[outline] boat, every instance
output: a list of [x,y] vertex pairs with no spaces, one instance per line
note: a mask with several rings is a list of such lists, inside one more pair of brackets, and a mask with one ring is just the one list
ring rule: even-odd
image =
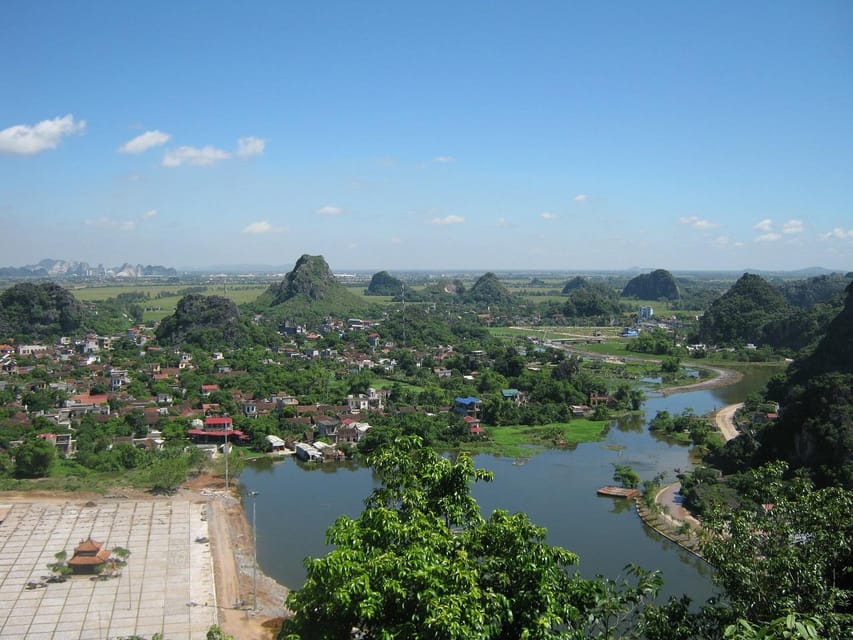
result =
[[639,489],[614,486],[605,486],[597,490],[597,494],[612,497],[618,497],[628,499],[635,499],[640,493]]

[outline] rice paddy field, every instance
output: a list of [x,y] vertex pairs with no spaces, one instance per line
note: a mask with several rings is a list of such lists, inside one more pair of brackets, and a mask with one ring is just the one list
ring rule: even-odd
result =
[[238,305],[253,301],[270,285],[266,284],[204,284],[184,283],[175,285],[163,284],[137,284],[98,286],[83,286],[72,289],[73,296],[82,302],[96,302],[116,297],[120,294],[141,293],[147,296],[147,301],[141,302],[145,309],[143,322],[157,321],[173,313],[185,290],[190,289],[204,295],[216,295],[226,297],[234,301]]

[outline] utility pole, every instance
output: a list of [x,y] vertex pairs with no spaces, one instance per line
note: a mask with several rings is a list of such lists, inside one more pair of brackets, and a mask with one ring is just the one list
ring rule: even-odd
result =
[[228,464],[228,442],[229,444],[228,433],[226,429],[225,446],[224,444],[225,466],[225,476],[226,494],[228,493],[229,487]]
[[253,514],[252,526],[253,534],[253,611],[257,611],[257,587],[256,583],[257,571],[257,540],[256,517],[256,499],[259,492],[253,490],[250,494],[252,498]]

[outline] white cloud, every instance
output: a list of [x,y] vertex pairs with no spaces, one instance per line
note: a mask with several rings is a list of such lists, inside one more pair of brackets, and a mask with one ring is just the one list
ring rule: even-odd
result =
[[259,155],[262,155],[265,149],[266,139],[250,136],[248,137],[242,137],[238,139],[238,145],[236,155],[241,158],[247,158]]
[[118,220],[104,216],[96,219],[87,219],[85,222],[86,225],[96,228],[107,229],[114,229],[122,231],[132,231],[136,228],[136,224],[134,221],[126,220]]
[[507,221],[505,217],[499,217],[497,220],[496,225],[499,227],[504,227],[509,226]]
[[801,220],[792,219],[784,223],[782,231],[786,234],[797,234],[803,232],[803,224]]
[[142,218],[146,220],[151,219],[159,215],[159,211],[156,209],[151,209],[142,214]]
[[163,145],[171,139],[171,135],[157,130],[152,130],[144,133],[134,138],[123,145],[117,150],[121,153],[130,154],[139,154],[151,148]]
[[781,234],[773,232],[768,232],[757,237],[755,242],[775,242],[782,238]]
[[724,247],[729,245],[730,241],[728,237],[724,235],[720,235],[712,241],[712,245],[718,247]]
[[589,200],[590,196],[586,194],[577,194],[573,199],[574,201],[579,202],[584,202]]
[[315,214],[326,216],[338,216],[343,214],[344,210],[337,206],[331,205],[327,205],[315,210]]
[[452,156],[437,156],[431,161],[439,164],[448,164],[456,162],[456,158]]
[[176,149],[167,151],[164,155],[162,165],[168,167],[177,167],[186,164],[198,166],[208,166],[213,164],[218,161],[230,158],[231,154],[223,150],[222,150],[209,145],[199,148],[188,146],[181,146]]
[[86,124],[85,120],[76,121],[71,113],[62,117],[58,117],[51,120],[44,120],[33,126],[25,125],[16,125],[0,131],[0,153],[30,155],[58,147],[63,136],[81,133],[85,130]]
[[753,228],[758,231],[765,232],[770,232],[772,229],[772,220],[768,218],[769,219],[764,219],[759,222],[755,224]]
[[821,235],[822,238],[827,239],[853,239],[853,228],[846,230],[836,227],[831,231],[827,233]]
[[547,220],[552,220],[560,218],[557,214],[550,212],[547,212],[547,211],[540,214],[542,219]]
[[694,215],[695,216],[683,216],[678,219],[679,224],[688,225],[699,230],[707,230],[719,227],[720,225],[709,220],[700,218]]
[[285,229],[281,227],[275,227],[267,221],[259,221],[247,225],[241,232],[242,234],[259,235],[282,232]]
[[427,222],[430,224],[440,225],[459,224],[465,222],[465,217],[453,215],[449,215],[442,218],[438,217],[432,219]]

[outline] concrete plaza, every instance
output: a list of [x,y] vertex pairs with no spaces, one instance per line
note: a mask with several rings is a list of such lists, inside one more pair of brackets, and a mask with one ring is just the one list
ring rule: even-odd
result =
[[[103,500],[86,504],[37,502],[5,504],[9,508],[0,532],[0,638],[38,640],[71,638],[101,640],[137,635],[148,638],[160,632],[166,640],[204,638],[210,625],[218,623],[210,543],[195,540],[209,536],[204,504],[182,498],[142,500]],[[77,544],[90,537],[104,543],[104,548],[124,547],[132,553],[120,577],[101,580],[86,576],[73,576],[63,583],[48,583],[45,587],[27,588],[28,583],[42,583],[50,573],[46,565],[54,561],[54,553],[65,550],[70,558]]]

